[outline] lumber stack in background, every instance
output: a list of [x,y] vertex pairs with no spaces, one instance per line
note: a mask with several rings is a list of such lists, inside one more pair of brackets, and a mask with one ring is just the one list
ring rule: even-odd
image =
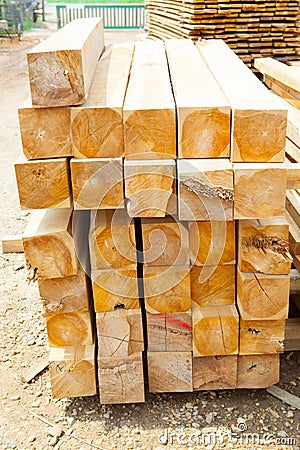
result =
[[235,2],[209,2],[205,0],[192,0],[188,2],[169,0],[147,0],[146,4],[148,21],[147,26],[150,35],[161,39],[178,38],[188,38],[194,41],[215,38],[221,39],[249,66],[253,65],[254,58],[261,56],[269,56],[291,60],[299,59],[299,38],[298,34],[299,20],[299,1],[297,0],[287,3],[282,2],[272,3],[259,0],[251,3]]

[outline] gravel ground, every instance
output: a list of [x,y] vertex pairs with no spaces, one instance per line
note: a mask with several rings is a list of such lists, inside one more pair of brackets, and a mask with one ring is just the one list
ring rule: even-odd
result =
[[[288,448],[298,449],[300,445],[299,412],[267,394],[265,390],[246,390],[155,395],[147,394],[146,404],[101,406],[97,397],[59,400],[52,400],[47,369],[29,384],[20,382],[21,376],[27,368],[31,367],[48,353],[44,319],[36,285],[26,283],[26,272],[23,254],[0,255],[0,363],[0,448],[25,450],[34,449],[73,449],[84,450],[93,448],[104,449],[131,449],[196,448],[217,449],[221,448],[274,449]],[[16,108],[28,95],[26,63],[26,51],[42,38],[47,36],[53,27],[53,21],[48,28],[33,31],[26,35],[23,44],[0,45],[0,79],[2,88],[0,140],[1,156],[0,168],[1,178],[0,192],[1,224],[1,235],[23,232],[28,219],[28,212],[21,212],[19,207],[13,169],[13,164],[21,154]],[[295,353],[285,353],[282,357],[281,380],[280,387],[298,396],[300,392],[300,375]],[[134,37],[133,33],[107,32],[106,42],[130,39]]]

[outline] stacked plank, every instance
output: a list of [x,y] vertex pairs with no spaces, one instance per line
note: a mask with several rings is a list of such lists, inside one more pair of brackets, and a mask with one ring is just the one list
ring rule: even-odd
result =
[[135,235],[134,224],[130,220],[124,209],[116,210],[108,210],[100,209],[93,213],[89,238],[93,286],[94,305],[98,340],[98,355],[99,387],[101,403],[128,403],[144,401],[144,378],[142,353],[144,348],[141,305],[139,300]]
[[[286,65],[270,58],[260,58],[255,60],[255,67],[262,73],[265,84],[275,93],[285,100],[283,101],[288,111],[288,122],[286,146],[286,160],[294,167],[300,164],[300,102],[300,85],[299,80],[300,72],[300,68]],[[286,197],[286,217],[289,224],[289,239],[290,249],[295,267],[300,271],[300,222],[299,218],[300,210],[300,198],[298,189],[292,189],[294,186],[287,186],[290,188],[287,192]]]
[[72,23],[36,47],[28,53],[28,67],[31,92],[31,97],[19,110],[19,118],[24,157],[15,167],[21,208],[39,210],[33,213],[23,237],[24,252],[30,271],[30,277],[38,279],[38,286],[44,309],[50,349],[49,364],[53,398],[96,395],[95,345],[92,300],[89,276],[88,234],[89,214],[85,211],[73,211],[72,201],[69,158],[73,152],[70,137],[70,105],[81,104],[87,98],[93,73],[104,44],[102,19],[87,20],[83,19]]
[[[81,45],[85,52],[85,67],[95,68],[87,93],[82,93],[78,101],[68,96],[46,93],[46,87],[41,88],[41,105],[35,106],[36,90],[43,82],[43,73],[56,80],[57,60],[46,72],[43,52],[33,51],[32,55],[42,54],[41,71],[32,77],[32,106],[19,109],[24,154],[31,160],[15,165],[22,208],[41,209],[33,217],[23,238],[24,250],[33,277],[38,277],[40,293],[44,303],[51,354],[51,378],[54,397],[92,395],[96,392],[94,352],[96,347],[98,366],[98,381],[101,403],[144,402],[144,350],[150,392],[188,392],[206,389],[264,387],[279,381],[279,353],[283,351],[284,328],[288,310],[290,258],[288,251],[288,225],[284,218],[288,167],[284,163],[287,120],[287,110],[221,40],[214,40],[193,44],[192,40],[146,41],[129,44],[117,44],[103,53],[103,34],[93,46],[94,52],[88,51],[91,32]],[[76,54],[72,65],[63,70],[68,80],[74,80],[81,71],[74,63],[80,59]],[[299,171],[292,169],[288,185],[299,186]],[[61,119],[64,111],[69,118],[66,122]],[[64,45],[58,37],[55,46]],[[27,127],[26,115],[32,119]],[[49,108],[44,104],[49,96]]]
[[[221,86],[232,107],[231,152],[231,159],[234,163],[234,218],[238,219],[237,230],[238,263],[237,268],[237,304],[240,317],[239,347],[237,387],[252,387],[275,381],[279,378],[279,352],[283,351],[284,325],[288,314],[290,257],[288,251],[288,225],[283,218],[287,177],[286,170],[283,164],[284,158],[286,127],[286,112],[282,106],[241,62],[223,42],[213,41],[198,44],[198,49]],[[222,64],[226,59],[227,65]],[[265,370],[260,369],[265,365]]]
[[149,35],[161,38],[183,37],[195,40],[202,39],[219,38],[224,40],[240,57],[245,63],[252,65],[255,57],[266,56],[284,57],[290,59],[295,59],[299,53],[299,0],[289,2],[281,1],[277,2],[265,1],[252,1],[242,2],[238,0],[229,2],[201,0],[180,1],[168,0],[146,0]]

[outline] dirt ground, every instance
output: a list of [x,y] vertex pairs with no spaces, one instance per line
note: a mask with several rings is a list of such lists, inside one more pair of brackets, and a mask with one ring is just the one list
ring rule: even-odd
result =
[[[0,402],[0,448],[25,450],[59,448],[63,450],[111,449],[205,448],[209,449],[228,448],[270,449],[291,448],[298,449],[300,445],[299,412],[267,394],[265,390],[246,390],[155,395],[147,394],[147,403],[138,405],[101,406],[97,397],[56,400],[52,399],[47,369],[29,384],[21,383],[21,376],[27,368],[31,367],[47,354],[47,342],[44,319],[36,285],[26,283],[26,271],[23,254],[0,255]],[[27,222],[29,213],[20,211],[17,194],[13,165],[21,155],[21,143],[18,129],[17,108],[29,95],[26,64],[26,52],[41,39],[46,37],[55,28],[53,22],[47,27],[29,32],[22,43],[0,45],[0,80],[1,86],[0,121],[0,211],[0,224],[1,236],[22,233]],[[281,381],[280,387],[299,396],[300,392],[300,372],[295,353],[285,353],[282,357]],[[133,39],[136,33],[128,32],[106,32],[106,42]],[[205,435],[211,434],[212,438],[205,440]],[[56,432],[50,425],[56,425]]]

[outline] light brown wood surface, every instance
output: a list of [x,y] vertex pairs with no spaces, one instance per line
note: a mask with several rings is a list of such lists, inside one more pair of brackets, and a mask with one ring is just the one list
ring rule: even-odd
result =
[[3,254],[8,253],[23,253],[24,251],[23,243],[22,239],[22,235],[10,235],[6,236],[3,236],[1,240],[2,248],[2,252]]
[[261,73],[270,77],[278,81],[300,93],[300,82],[299,78],[300,74],[300,68],[296,67],[289,66],[272,58],[268,57],[266,58],[258,58],[254,60],[254,65]]
[[171,160],[165,160],[161,161],[158,160],[154,161],[125,161],[124,166],[125,195],[126,199],[126,205],[127,211],[130,217],[164,217],[169,213],[171,208],[170,203],[171,197],[175,192],[175,182],[176,170],[175,161]]
[[136,42],[129,82],[125,99],[123,111],[125,144],[125,153],[126,159],[170,159],[176,157],[176,130],[175,107],[169,75],[167,61],[163,42],[148,40]]
[[293,142],[288,138],[286,140],[286,156],[299,163],[300,161],[300,148]]
[[191,310],[191,294],[189,266],[164,266],[150,267],[144,266],[143,275],[145,305],[146,309],[149,313],[156,314],[178,312],[185,312]]
[[190,392],[193,390],[192,375],[192,352],[147,352],[149,392],[151,393],[170,392]]
[[232,140],[231,159],[235,162],[283,162],[287,122],[287,113],[251,71],[225,43],[219,39],[198,41],[197,48],[220,85],[232,108]]
[[29,51],[27,55],[29,78],[32,101],[32,105],[47,106],[63,106],[81,104],[86,100],[95,68],[104,47],[103,18],[90,18],[74,20]]
[[100,404],[134,403],[145,402],[143,366],[142,353],[123,357],[108,357],[98,358],[99,387],[100,395]]
[[122,268],[131,267],[136,264],[136,252],[134,224],[127,214],[125,210],[99,210],[91,213],[91,228],[89,240],[90,256],[92,269]]
[[177,218],[167,217],[165,218],[143,218],[141,221],[143,245],[143,261],[146,266],[156,266],[185,265],[189,265],[189,239],[187,225],[175,219]]
[[230,149],[230,108],[229,103],[214,77],[197,50],[192,41],[184,39],[168,39],[165,44],[176,105],[178,122],[177,128],[178,132],[178,158],[206,158],[229,157]]
[[199,221],[217,220],[222,221],[233,219],[233,201],[234,197],[233,184],[233,173],[232,166],[228,159],[222,159],[207,159],[199,160],[195,159],[187,160],[177,160],[178,180],[178,207],[180,220]]
[[300,349],[300,318],[291,318],[286,320],[285,332],[284,347],[285,351],[299,351]]
[[226,356],[214,356],[193,358],[193,388],[195,391],[202,390],[235,389],[237,380],[237,355],[228,355]]
[[43,306],[45,315],[48,315],[57,312],[63,313],[85,311],[89,310],[90,300],[90,290],[88,278],[83,269],[79,265],[78,269],[78,273],[75,275],[62,278],[44,279],[39,279],[38,284],[39,292]]
[[85,346],[66,347],[54,348],[55,347],[50,348],[49,363],[49,368],[52,396],[54,398],[64,398],[96,395],[97,391],[96,382],[95,357],[95,345],[87,345]]
[[109,46],[98,61],[93,77],[90,90],[87,101],[83,105],[71,108],[71,138],[75,158],[109,158],[122,157],[124,154],[124,137],[123,130],[122,111],[132,58],[134,48],[134,44],[125,42]]
[[140,307],[138,288],[137,273],[136,267],[120,269],[112,269],[92,270],[92,284],[94,304],[94,308],[96,312],[100,312],[113,311],[118,308],[125,308],[126,310],[137,309]]
[[297,225],[299,228],[300,224],[300,196],[297,190],[290,190],[286,192],[286,209],[290,216]]
[[247,321],[240,319],[240,341],[239,354],[244,355],[257,354],[280,353],[284,351],[285,321],[286,320],[276,320],[272,321],[256,320],[258,321],[246,320]]
[[64,313],[56,312],[46,316],[46,323],[48,336],[48,340],[50,347],[63,347],[83,345],[89,345],[93,344],[93,334],[91,316],[89,311],[85,311],[81,312],[76,312]]
[[152,314],[148,312],[146,313],[147,327],[147,348],[149,352],[188,352],[192,351],[192,318],[191,311],[185,312],[176,312],[170,313]]
[[285,209],[285,200],[287,180],[287,172],[284,166],[279,164],[243,164],[234,164],[234,218],[239,219],[258,218],[283,217]]
[[96,315],[96,322],[98,341],[98,357],[125,357],[133,354],[142,352],[144,349],[144,344],[142,320],[142,314],[140,309],[127,310],[122,308],[119,308],[113,311],[98,313]]
[[297,108],[298,110],[300,107],[300,92],[295,90],[290,87],[267,75],[264,75],[263,79],[266,86],[270,89],[275,93],[281,97],[291,105]]
[[230,265],[235,264],[236,258],[235,233],[235,221],[199,221],[197,222],[189,222],[190,259],[191,263],[197,266],[210,265]]
[[279,320],[286,319],[288,314],[289,294],[289,290],[290,280],[288,275],[267,275],[256,273],[245,273],[238,270],[237,273],[237,302],[240,315],[243,320]]
[[72,159],[70,163],[71,173],[72,188],[74,203],[74,209],[111,209],[124,208],[123,175],[122,158],[106,159],[101,159]]
[[289,245],[290,251],[293,257],[296,255],[300,254],[300,231],[299,227],[297,223],[290,215],[286,210],[286,219],[289,225]]
[[191,272],[191,292],[192,300],[200,306],[210,306],[233,305],[235,302],[235,265],[230,265],[208,266],[206,265],[201,267],[197,266],[192,267]]
[[73,155],[70,138],[70,109],[68,106],[64,107],[50,108],[43,108],[33,107],[30,97],[18,109],[18,114],[23,153],[27,159],[37,159],[59,157],[67,157]]
[[213,356],[232,355],[238,353],[238,343],[239,321],[238,313],[234,305],[218,306],[209,306],[201,307],[197,304],[193,303],[192,309],[193,327],[193,357],[206,356]]
[[[293,189],[300,189],[300,163],[298,162],[293,162],[289,161],[286,157],[285,162],[285,166],[287,170],[287,188],[288,190]],[[285,150],[288,150],[287,146]]]
[[30,266],[37,276],[45,279],[52,278],[61,278],[77,274],[78,266],[75,245],[70,232],[70,228],[72,219],[72,210],[68,209],[51,209],[33,212],[23,236],[23,242],[25,258]]
[[45,159],[29,161],[21,161],[15,164],[15,171],[21,209],[34,209],[57,208],[67,208],[72,206],[71,190],[70,186],[69,165],[67,158],[58,158],[56,159]]
[[248,389],[266,388],[267,387],[277,383],[280,379],[279,368],[280,362],[279,355],[250,355],[238,356],[237,388]]
[[284,218],[273,218],[269,219],[238,220],[238,261],[239,267],[242,272],[258,272],[268,274],[289,274],[291,266],[291,258],[289,254],[289,245],[288,241],[289,231],[289,226],[287,222]]

